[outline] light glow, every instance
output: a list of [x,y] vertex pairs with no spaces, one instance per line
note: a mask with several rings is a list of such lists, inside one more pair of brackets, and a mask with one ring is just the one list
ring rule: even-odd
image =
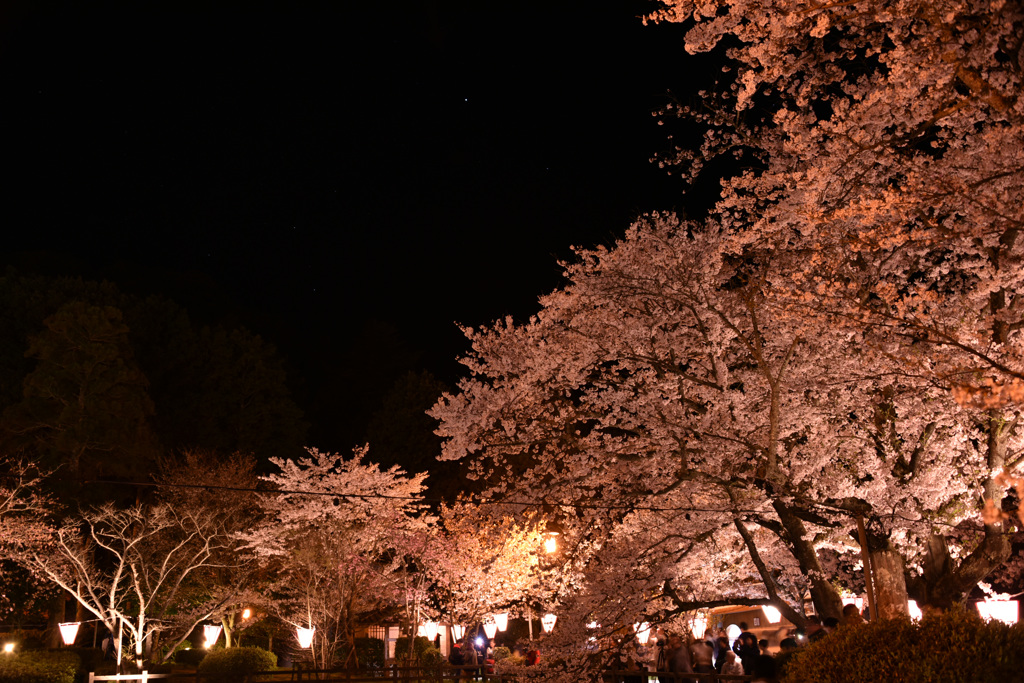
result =
[[919,607],[915,600],[908,600],[908,611],[910,616],[912,620],[917,621],[921,619],[923,615],[922,611]]
[[556,552],[558,547],[557,542],[557,532],[549,532],[545,538],[544,544],[545,552],[551,554]]
[[312,645],[315,632],[315,626],[307,628],[301,627],[296,627],[297,638],[300,648],[305,649],[309,649]]
[[769,623],[776,624],[780,622],[781,618],[781,612],[774,605],[763,605],[762,609]]
[[251,609],[249,608],[245,608],[242,613],[242,619],[245,620],[249,619],[252,615]]
[[214,646],[218,640],[222,629],[221,625],[206,624],[204,627],[204,647],[208,649]]
[[4,644],[3,648],[3,652],[9,654],[14,652],[15,647],[15,643],[9,642]]
[[864,600],[862,597],[843,597],[842,600],[843,606],[847,605],[852,604],[856,605],[858,612],[863,612]]
[[649,640],[651,632],[650,624],[646,622],[634,624],[634,628],[638,642],[642,645],[645,645]]
[[1017,623],[1019,618],[1019,603],[1015,600],[986,600],[975,603],[981,617],[987,620],[997,620],[1011,626]]
[[707,616],[699,613],[694,617],[691,629],[694,637],[699,639],[704,637],[707,627]]
[[548,613],[543,616],[541,620],[542,627],[545,633],[551,633],[555,625],[557,619],[556,615],[552,613]]
[[63,643],[67,646],[73,645],[77,637],[77,634],[80,626],[80,622],[68,622],[64,623],[59,623],[59,629]]
[[453,624],[451,627],[452,629],[453,635],[456,641],[462,640],[462,639],[465,634],[465,626]]
[[507,628],[508,622],[508,615],[507,611],[502,613],[496,613],[493,617],[499,632],[505,632]]

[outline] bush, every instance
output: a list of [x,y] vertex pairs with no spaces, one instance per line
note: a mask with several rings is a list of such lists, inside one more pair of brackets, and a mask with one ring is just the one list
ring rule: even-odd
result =
[[441,666],[445,661],[445,659],[437,647],[430,646],[424,650],[420,658],[420,664],[425,667],[434,667]]
[[853,627],[843,627],[799,652],[788,662],[784,683],[872,683],[889,680],[904,683],[928,683],[941,680],[945,683],[1000,683],[1019,679],[1019,672],[1024,670],[1024,625],[1007,626],[999,622],[984,622],[975,614],[961,610],[928,616],[916,625],[907,618],[886,620]]
[[[383,639],[363,637],[355,639],[355,650],[359,668],[382,668],[385,660],[385,648]],[[349,648],[347,643],[340,643],[336,660],[339,665],[343,665],[348,660]]]
[[201,677],[210,680],[228,683],[237,682],[242,683],[248,674],[276,669],[277,659],[275,654],[264,649],[253,647],[236,647],[212,651],[201,661],[197,670]]
[[[414,653],[414,659],[418,660],[422,660],[424,652],[429,648],[433,648],[433,642],[422,636],[416,636],[413,643]],[[408,657],[409,639],[406,635],[396,639],[395,654],[395,658],[402,661]]]
[[176,651],[174,655],[174,661],[179,664],[198,667],[208,653],[207,650],[199,648],[193,648]]
[[512,656],[511,650],[507,647],[503,646],[493,648],[493,658],[496,663],[500,661],[508,658]]
[[27,651],[15,654],[0,656],[0,683],[74,683],[76,674],[81,666],[80,656],[70,651]]

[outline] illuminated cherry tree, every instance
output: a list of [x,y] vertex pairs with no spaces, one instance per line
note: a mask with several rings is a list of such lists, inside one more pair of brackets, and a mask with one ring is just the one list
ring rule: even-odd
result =
[[[849,555],[860,550],[852,535],[857,515],[865,517],[880,540],[871,545],[893,609],[904,599],[903,562],[918,562],[927,552],[932,527],[951,528],[978,514],[973,502],[984,490],[992,432],[988,421],[957,406],[947,389],[908,372],[892,346],[885,355],[863,345],[863,335],[840,333],[815,311],[798,318],[787,297],[774,298],[771,274],[787,265],[784,255],[739,248],[733,235],[714,224],[694,225],[663,215],[638,224],[614,248],[580,252],[578,262],[567,267],[568,286],[541,299],[541,314],[523,326],[506,323],[470,333],[474,351],[465,361],[473,376],[435,407],[449,458],[471,458],[477,475],[491,482],[493,493],[569,506],[566,520],[592,555],[581,566],[600,561],[600,551],[627,529],[635,538],[634,551],[650,554],[650,580],[659,585],[660,617],[713,604],[772,602],[799,623],[799,596],[809,590],[820,614],[838,614],[841,603],[820,556],[823,549]],[[966,577],[1002,561],[979,558]],[[998,434],[1004,449],[1015,430],[1006,423]],[[716,576],[711,585],[693,579]]]
[[49,541],[53,531],[45,521],[52,507],[52,502],[39,491],[45,476],[34,465],[20,460],[0,459],[0,557],[17,556]]
[[323,669],[334,665],[339,654],[346,652],[347,664],[357,665],[354,645],[355,629],[401,607],[405,598],[399,575],[407,569],[407,548],[414,546],[431,521],[422,504],[425,474],[406,475],[398,466],[385,470],[365,460],[367,448],[359,448],[349,458],[309,448],[309,457],[297,460],[272,459],[281,472],[264,477],[278,492],[265,497],[264,506],[268,520],[247,536],[247,543],[266,559],[278,577],[269,590],[281,618],[297,627],[315,628],[311,657]]

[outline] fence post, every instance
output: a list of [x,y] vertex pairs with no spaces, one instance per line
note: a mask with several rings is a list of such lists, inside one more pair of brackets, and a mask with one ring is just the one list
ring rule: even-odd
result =
[[95,683],[95,672],[91,671],[90,670],[89,675],[88,683]]
[[147,669],[142,671],[142,675],[141,682],[143,683],[147,683],[148,679],[148,673]]

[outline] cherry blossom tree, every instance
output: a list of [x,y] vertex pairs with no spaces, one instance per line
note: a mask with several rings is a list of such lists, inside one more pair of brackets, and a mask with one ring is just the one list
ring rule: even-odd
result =
[[547,590],[546,580],[550,571],[544,564],[545,525],[537,519],[536,510],[514,515],[515,509],[473,505],[466,501],[441,508],[438,527],[430,548],[423,560],[423,568],[433,581],[433,594],[442,614],[453,622],[467,625],[483,623],[490,614],[505,611],[521,611],[529,601],[542,599]]
[[53,507],[52,501],[39,491],[45,475],[34,465],[23,460],[0,459],[0,527],[0,557],[8,557],[22,553],[46,543],[51,539],[52,529],[46,521]]
[[268,520],[247,536],[247,543],[271,564],[278,576],[271,589],[280,618],[296,627],[316,628],[311,656],[323,669],[332,666],[340,653],[348,651],[346,663],[355,665],[355,628],[401,606],[404,596],[399,575],[406,569],[409,540],[427,530],[431,520],[422,503],[425,473],[409,476],[396,466],[386,470],[365,460],[367,448],[359,448],[349,458],[309,448],[309,457],[297,460],[272,459],[281,472],[264,477],[277,490],[263,499]]
[[[434,409],[449,458],[472,457],[477,475],[491,482],[493,494],[523,496],[574,506],[570,521],[594,547],[605,546],[635,514],[646,510],[669,516],[649,543],[673,570],[659,563],[662,596],[674,603],[661,614],[738,600],[772,601],[799,623],[799,596],[809,590],[820,614],[838,614],[839,598],[820,560],[820,550],[860,551],[851,536],[857,515],[867,517],[884,543],[871,546],[886,571],[895,562],[897,605],[905,558],[918,562],[931,525],[955,526],[976,513],[971,503],[985,483],[985,431],[943,389],[902,370],[903,364],[863,348],[861,336],[835,333],[818,314],[796,318],[787,298],[774,299],[770,274],[787,264],[776,254],[753,250],[716,225],[698,226],[663,216],[637,224],[615,248],[580,252],[580,261],[567,267],[568,286],[542,299],[541,314],[524,326],[502,323],[489,330],[469,331],[474,352],[464,361],[474,375]],[[736,548],[744,549],[743,572],[734,569],[711,592],[687,579],[734,562]]]
[[217,520],[209,517],[205,509],[181,508],[162,503],[121,509],[109,504],[84,511],[57,530],[52,548],[31,553],[27,560],[29,566],[69,593],[112,633],[124,632],[128,638],[137,666],[141,669],[157,633],[167,633],[175,644],[185,638],[197,625],[213,616],[234,598],[234,591],[197,590],[196,581],[204,571],[217,567],[220,558],[236,543]]

